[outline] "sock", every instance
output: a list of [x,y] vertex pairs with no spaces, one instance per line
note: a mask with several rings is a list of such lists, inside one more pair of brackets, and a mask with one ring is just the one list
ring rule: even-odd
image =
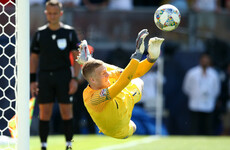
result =
[[71,142],[71,141],[73,137],[73,119],[68,119],[70,120],[63,120],[64,131],[65,137],[67,142]]
[[66,141],[66,146],[69,147],[69,146],[72,147],[72,142],[70,141]]
[[41,145],[42,148],[46,148],[47,147],[47,143],[46,142],[42,142]]
[[45,143],[47,143],[47,139],[49,131],[49,121],[44,121],[40,120],[39,123],[39,134],[41,143],[44,143],[44,145],[48,145]]

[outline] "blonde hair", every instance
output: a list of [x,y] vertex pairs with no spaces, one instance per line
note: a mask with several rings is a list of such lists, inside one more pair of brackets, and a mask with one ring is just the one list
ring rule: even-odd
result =
[[83,64],[85,65],[82,66],[82,70],[81,72],[84,78],[88,81],[89,78],[95,70],[97,68],[104,64],[104,62],[100,60],[94,59],[92,60],[90,60]]

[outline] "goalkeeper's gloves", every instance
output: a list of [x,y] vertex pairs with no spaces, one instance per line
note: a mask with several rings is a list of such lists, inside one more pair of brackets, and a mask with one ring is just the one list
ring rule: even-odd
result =
[[148,54],[147,58],[149,62],[154,63],[156,61],[160,54],[160,50],[162,43],[164,40],[164,38],[153,37],[152,39],[151,37],[148,43]]
[[149,34],[147,29],[145,29],[141,30],[138,34],[138,35],[136,39],[136,49],[135,53],[131,56],[131,58],[135,58],[136,59],[141,60],[143,54],[145,49],[144,42],[145,39],[148,34]]
[[83,64],[88,61],[88,60],[93,59],[89,51],[87,41],[85,40],[83,40],[79,46],[78,51],[79,49],[80,54],[77,58],[76,61],[80,64],[82,65]]

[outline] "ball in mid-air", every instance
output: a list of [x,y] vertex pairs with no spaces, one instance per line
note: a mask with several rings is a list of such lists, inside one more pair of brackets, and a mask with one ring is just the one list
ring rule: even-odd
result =
[[166,4],[161,6],[155,11],[154,16],[154,21],[157,27],[162,30],[165,31],[171,31],[177,28],[180,23],[181,17],[179,10],[174,6],[170,4]]

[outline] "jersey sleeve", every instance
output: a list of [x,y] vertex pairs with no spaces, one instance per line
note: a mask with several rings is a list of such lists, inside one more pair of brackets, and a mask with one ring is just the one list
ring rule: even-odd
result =
[[79,42],[77,35],[75,31],[76,30],[71,30],[70,35],[70,46],[71,52],[73,50],[77,50],[77,45]]
[[133,77],[133,75],[134,75],[139,64],[139,61],[135,59],[131,59],[130,63],[127,66],[121,74],[117,81],[112,85],[108,88],[108,93],[109,91],[110,98],[113,98],[123,90],[131,81]]
[[142,76],[148,72],[154,64],[155,63],[151,63],[146,59],[144,59],[144,60],[140,62],[136,71],[136,73],[135,73],[133,78],[137,78]]
[[40,38],[40,32],[36,32],[32,40],[31,46],[30,49],[31,53],[34,53],[39,54],[40,52],[39,40]]

